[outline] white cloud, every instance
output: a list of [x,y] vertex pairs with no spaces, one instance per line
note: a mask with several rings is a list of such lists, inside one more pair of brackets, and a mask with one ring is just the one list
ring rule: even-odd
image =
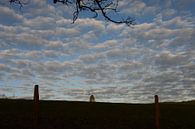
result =
[[94,31],[98,31],[103,32],[105,29],[105,27],[102,21],[100,21],[93,19],[87,18],[85,19],[78,19],[75,24],[76,24],[80,27],[93,27],[94,29]]
[[175,26],[183,28],[189,27],[194,25],[195,24],[191,21],[184,19],[182,17],[176,16],[178,17],[175,17],[169,20],[163,22],[164,25],[167,26]]
[[63,35],[74,36],[79,34],[81,32],[75,28],[66,28],[58,27],[57,29],[56,27],[55,35]]
[[108,40],[102,43],[100,43],[94,46],[95,49],[99,49],[110,48],[118,45],[118,41],[116,40]]
[[[122,14],[129,12],[138,16],[138,24],[132,27],[128,27],[123,24],[119,25],[108,22],[106,23],[100,19],[83,18],[79,19],[72,25],[72,15],[71,10],[61,5],[52,6],[45,1],[32,1],[32,5],[25,6],[22,14],[13,9],[5,7],[0,7],[2,11],[1,15],[5,16],[5,20],[0,21],[0,79],[0,90],[10,94],[13,92],[2,88],[4,84],[12,87],[12,89],[17,91],[20,96],[30,98],[33,84],[37,83],[42,86],[40,88],[42,99],[88,100],[89,93],[93,94],[97,97],[97,101],[122,102],[152,102],[154,94],[159,94],[162,101],[169,100],[175,100],[180,101],[195,97],[193,94],[194,88],[194,69],[195,55],[194,50],[195,46],[194,41],[194,16],[188,11],[189,16],[172,7],[172,3],[168,1],[152,1],[148,2],[144,1],[127,0],[119,2],[119,8],[123,8]],[[12,19],[9,24],[3,23],[8,19]],[[25,87],[18,88],[18,84]],[[22,81],[14,83],[17,79]],[[159,6],[161,2],[162,6]]]
[[54,18],[48,17],[38,16],[32,19],[27,19],[24,21],[24,25],[30,27],[28,26],[35,28],[33,29],[40,28],[40,26],[43,30],[44,27],[48,28],[52,27],[50,28],[54,28],[56,23]]
[[0,22],[4,24],[11,24],[11,22],[9,21],[22,22],[23,19],[24,21],[24,17],[21,15],[17,13],[12,9],[5,6],[4,8],[4,6],[0,6],[0,13],[1,11],[0,18],[1,16]]
[[140,0],[126,0],[124,1],[120,1],[119,4],[119,9],[123,10],[122,11],[127,13],[128,14],[134,15],[141,16],[149,14],[152,14],[158,10],[157,6],[156,8],[155,5],[147,5],[144,1]]

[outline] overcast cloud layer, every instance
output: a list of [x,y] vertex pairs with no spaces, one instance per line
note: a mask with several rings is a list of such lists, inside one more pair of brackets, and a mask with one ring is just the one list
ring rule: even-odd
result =
[[0,5],[0,96],[5,95],[9,97],[32,99],[33,89],[33,85],[40,84],[40,99],[75,100],[88,101],[89,95],[94,94],[97,101],[116,102],[123,102],[128,103],[137,102],[142,103],[149,102],[153,102],[153,96],[157,93],[160,97],[161,101],[182,101],[195,99],[195,4],[195,0],[150,0],[146,2],[145,0],[121,0],[119,3],[119,9],[122,14],[137,17],[137,25],[130,27],[123,25],[118,25],[99,19],[85,18],[80,18],[72,25],[72,13],[70,8],[60,4],[54,5],[45,0],[33,0],[21,10],[17,6],[11,5],[4,0]]

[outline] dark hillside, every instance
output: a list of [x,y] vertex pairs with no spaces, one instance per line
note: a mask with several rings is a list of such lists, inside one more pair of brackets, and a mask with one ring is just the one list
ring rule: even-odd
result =
[[[125,104],[103,103],[74,102],[58,101],[40,101],[40,109],[39,128],[42,129],[155,129],[154,110],[154,104]],[[32,129],[34,124],[33,105],[33,101],[27,100],[14,100],[2,99],[0,102],[0,129]],[[164,103],[160,104],[161,114],[161,129],[195,129],[195,103]]]

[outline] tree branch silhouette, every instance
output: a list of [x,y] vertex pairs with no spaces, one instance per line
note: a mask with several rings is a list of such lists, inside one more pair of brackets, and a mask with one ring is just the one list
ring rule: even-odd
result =
[[16,4],[20,6],[20,10],[23,6],[23,5],[27,4],[27,3],[20,0],[9,0],[9,3],[12,4]]
[[[53,0],[53,2],[54,4],[61,3],[67,6],[69,6],[73,5],[75,8],[75,10],[73,12],[73,23],[77,20],[80,13],[80,12],[85,11],[89,11],[89,12],[94,14],[93,18],[97,18],[100,13],[105,19],[105,20],[118,24],[123,24],[123,23],[129,26],[134,25],[135,25],[135,18],[130,16],[124,19],[125,18],[120,18],[120,20],[116,20],[111,16],[108,15],[108,13],[112,11],[113,13],[117,13],[118,2],[120,2],[117,0]],[[21,1],[23,0],[10,0],[8,1],[12,4],[17,4],[22,8],[24,4],[27,4]]]

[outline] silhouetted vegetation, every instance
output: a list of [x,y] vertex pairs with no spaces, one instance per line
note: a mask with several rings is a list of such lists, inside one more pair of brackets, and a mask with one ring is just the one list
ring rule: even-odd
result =
[[[56,101],[40,101],[40,123],[39,127],[42,129],[155,129],[155,108],[154,104],[127,104],[105,103],[100,103],[78,102]],[[0,99],[0,129],[33,129],[33,100],[18,100]],[[160,119],[161,125],[161,129],[195,129],[194,119],[195,113],[195,104],[192,100],[192,102],[170,103],[160,103],[161,118]]]

